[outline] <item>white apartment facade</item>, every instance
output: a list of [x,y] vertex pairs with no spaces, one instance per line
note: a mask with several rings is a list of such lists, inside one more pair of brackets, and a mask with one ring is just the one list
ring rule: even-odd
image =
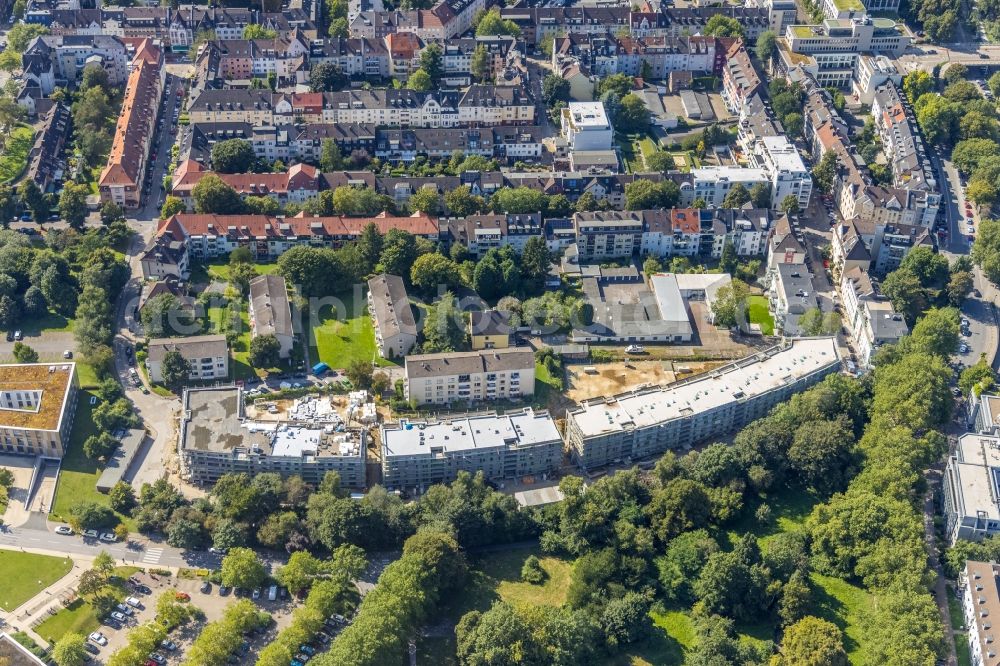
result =
[[405,366],[405,382],[406,398],[418,404],[445,404],[459,402],[477,402],[487,400],[519,399],[533,395],[535,379],[534,357],[531,351],[518,348],[500,349],[407,356]]
[[189,380],[194,381],[207,381],[225,379],[229,376],[229,350],[225,335],[206,335],[181,338],[167,338],[150,340],[148,347],[147,365],[150,381],[156,383],[163,383],[163,360],[168,352],[179,352],[190,366]]

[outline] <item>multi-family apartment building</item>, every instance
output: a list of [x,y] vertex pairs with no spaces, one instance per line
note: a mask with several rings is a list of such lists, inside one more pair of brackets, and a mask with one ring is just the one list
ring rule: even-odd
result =
[[964,569],[960,575],[958,588],[962,599],[962,608],[968,633],[968,642],[970,663],[976,666],[1000,666],[1000,651],[996,644],[996,631],[991,624],[1000,616],[1000,565],[994,562],[966,561]]
[[874,101],[876,90],[887,82],[891,82],[898,87],[902,85],[902,75],[896,68],[893,60],[883,55],[865,54],[859,56],[855,69],[851,87],[851,91],[861,104],[871,106]]
[[859,267],[871,271],[876,275],[883,276],[898,268],[905,256],[915,247],[933,247],[933,240],[930,232],[927,228],[913,225],[873,222],[865,217],[858,217],[837,225],[833,229],[831,248],[831,258],[834,265],[843,268]]
[[150,340],[147,347],[148,353],[146,361],[150,382],[163,383],[163,361],[167,353],[177,352],[188,362],[190,370],[189,379],[195,381],[226,380],[229,374],[229,348],[225,335],[205,335],[186,337],[154,339]]
[[79,382],[73,362],[55,363],[11,364],[0,365],[0,453],[59,459],[63,456],[69,443],[77,404]]
[[63,153],[72,128],[72,115],[68,106],[57,102],[41,119],[41,127],[35,137],[34,143],[28,157],[28,168],[25,176],[36,183],[42,192],[46,192],[55,185],[55,180],[65,162]]
[[572,33],[555,38],[551,59],[553,70],[558,71],[569,62],[579,63],[589,73],[598,77],[620,74],[639,76],[648,69],[648,78],[663,79],[675,71],[712,73],[715,67],[717,42],[716,38],[697,35],[676,38],[663,36],[634,37],[630,35],[583,33]]
[[874,354],[881,345],[897,343],[909,330],[902,314],[896,312],[888,298],[882,294],[878,281],[867,272],[856,266],[842,272],[840,290],[843,306],[843,318],[847,325],[859,363],[863,367],[868,368],[872,367]]
[[753,64],[742,40],[737,40],[725,53],[724,65],[722,69],[722,98],[729,110],[735,114],[739,114],[742,107],[747,100],[760,92],[762,88],[762,81]]
[[22,55],[22,68],[26,71],[35,72],[44,94],[50,94],[58,81],[61,86],[75,81],[87,64],[94,63],[101,66],[107,72],[110,85],[123,85],[128,77],[130,57],[123,42],[114,36],[102,35],[68,35],[64,36],[48,35],[37,37],[32,41]]
[[162,221],[153,240],[143,254],[142,265],[145,278],[174,274],[185,279],[191,260],[204,260],[225,256],[238,247],[247,247],[258,260],[274,259],[290,248],[300,245],[336,248],[359,237],[367,224],[374,224],[383,235],[391,229],[401,229],[435,242],[440,238],[437,220],[424,214],[415,214],[409,217],[394,217],[383,214],[372,218],[332,217],[288,217],[256,215],[179,214]]
[[368,290],[367,297],[368,307],[374,326],[376,343],[380,356],[387,359],[393,359],[405,357],[417,342],[418,330],[404,282],[401,277],[389,274],[379,274],[368,280]]
[[967,433],[958,438],[958,443],[948,460],[942,484],[943,506],[945,522],[945,533],[951,545],[958,539],[977,541],[1000,533],[1000,505],[997,501],[995,491],[996,478],[1000,471],[1000,436],[984,433]]
[[757,163],[769,175],[772,207],[778,207],[782,205],[786,197],[791,196],[795,198],[800,209],[808,208],[813,182],[811,173],[803,161],[795,145],[785,136],[764,136],[756,144],[760,151],[751,153],[751,164]]
[[771,282],[768,289],[769,310],[773,316],[775,329],[785,336],[790,337],[804,335],[798,321],[806,312],[816,308],[818,304],[817,297],[812,285],[812,280],[806,264],[778,263],[771,272]]
[[249,301],[248,316],[252,338],[267,335],[274,335],[279,345],[279,358],[287,358],[291,355],[295,338],[295,333],[285,277],[274,274],[256,276],[249,284]]
[[778,40],[778,57],[776,61],[781,71],[789,72],[797,68],[808,74],[824,87],[848,88],[851,84],[857,60],[862,53],[875,53],[899,58],[912,40],[903,26],[890,19],[869,17],[864,15],[856,18],[828,19],[817,25],[788,25],[783,37]]
[[544,234],[542,215],[538,213],[516,214],[488,213],[468,215],[464,217],[443,219],[439,220],[442,233],[442,240],[449,245],[458,244],[466,248],[472,256],[478,258],[495,248],[510,246],[518,253],[522,252],[527,241],[533,237],[540,237]]
[[749,191],[755,184],[763,184],[772,188],[772,177],[764,168],[746,168],[731,166],[711,166],[691,169],[690,180],[681,185],[681,205],[689,206],[699,199],[709,207],[722,207],[726,197],[732,188],[739,184]]
[[422,492],[432,484],[451,482],[462,470],[474,474],[481,470],[487,480],[496,483],[530,476],[541,479],[558,469],[562,461],[563,444],[554,420],[548,413],[526,409],[521,412],[509,412],[502,415],[484,414],[439,422],[408,421],[381,426],[383,484],[389,489]]
[[323,63],[335,64],[345,75],[387,79],[390,75],[390,61],[389,54],[383,39],[369,38],[356,38],[330,37],[312,42],[310,46],[309,61],[312,65]]
[[319,484],[327,472],[337,471],[343,486],[354,489],[365,489],[365,472],[366,430],[343,429],[336,431],[343,423],[326,398],[308,396],[297,401],[281,420],[258,420],[248,415],[241,387],[231,387],[188,389],[183,393],[178,445],[182,478],[197,485],[212,484],[225,474],[242,473],[253,475],[268,472],[288,476],[297,475],[310,484]]
[[351,37],[382,38],[390,34],[402,32],[414,33],[424,40],[443,40],[463,34],[472,27],[474,16],[486,8],[485,0],[441,0],[429,9],[381,11],[361,11],[349,24]]
[[301,33],[297,32],[288,37],[277,37],[273,39],[247,39],[217,40],[207,43],[198,58],[217,58],[218,65],[214,75],[228,81],[245,81],[255,78],[265,78],[270,74],[274,74],[280,82],[293,77],[296,71],[308,72],[307,62],[310,52],[310,44]]
[[685,449],[700,442],[723,435],[767,414],[771,408],[820,381],[841,367],[836,342],[834,338],[804,338],[797,339],[719,368],[712,372],[668,385],[585,401],[580,407],[568,411],[566,417],[566,442],[578,464],[588,470],[612,464],[626,463],[674,449]]
[[165,71],[161,49],[146,38],[140,44],[132,61],[132,69],[127,82],[121,113],[118,119],[107,163],[98,182],[99,191],[102,202],[113,202],[128,210],[136,209],[143,203],[142,190],[149,158],[154,143],[157,118],[165,83]]
[[261,173],[223,174],[210,171],[197,162],[189,159],[179,164],[173,175],[171,194],[182,199],[189,209],[193,209],[193,190],[203,178],[209,175],[218,177],[242,196],[268,197],[281,204],[292,202],[301,203],[317,195],[321,187],[321,180],[318,170],[310,165],[301,163],[291,166],[285,173]]
[[664,257],[677,256],[719,258],[726,243],[731,242],[739,256],[757,256],[765,253],[772,223],[768,210],[759,209],[707,209],[679,208],[635,211],[599,211],[574,213],[572,220],[577,251],[581,262],[645,255]]
[[872,103],[872,116],[893,175],[893,186],[922,194],[925,199],[921,224],[932,228],[938,211],[941,198],[934,169],[929,158],[929,152],[923,141],[912,110],[893,81],[887,80],[876,89]]
[[463,91],[440,91],[420,92],[404,89],[347,90],[333,93],[301,93],[289,95],[262,90],[246,89],[205,90],[190,103],[189,112],[191,123],[222,122],[241,122],[259,126],[291,123],[298,118],[306,121],[345,124],[370,124],[383,126],[442,127],[509,125],[533,125],[535,106],[523,87],[474,85]]
[[478,402],[486,400],[515,400],[534,395],[535,368],[533,354],[530,349],[513,348],[436,354],[411,355],[406,358],[405,369],[405,394],[407,399],[419,405],[430,404],[447,404],[459,402]]
[[571,151],[598,151],[611,149],[614,138],[614,132],[604,106],[603,102],[574,102],[569,103],[566,108],[562,109],[560,116],[561,134]]

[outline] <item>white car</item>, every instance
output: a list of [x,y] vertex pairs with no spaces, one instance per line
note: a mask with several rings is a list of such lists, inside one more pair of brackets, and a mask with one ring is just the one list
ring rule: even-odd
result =
[[119,612],[112,612],[111,615],[112,618],[122,623],[127,623],[127,618],[123,613]]
[[88,529],[83,532],[83,538],[89,538],[96,539],[100,536],[97,531],[92,529]]
[[107,645],[108,641],[106,637],[100,632],[96,631],[89,635],[89,640],[90,640],[98,645],[103,646]]
[[62,535],[73,535],[74,531],[69,526],[65,525],[59,525],[55,530],[56,533]]
[[142,607],[141,601],[134,597],[130,596],[125,599],[125,603],[130,606],[137,609]]
[[105,542],[112,543],[117,542],[117,537],[112,533],[108,532],[100,533],[100,540]]
[[625,350],[626,353],[640,353],[644,352],[644,347],[637,345],[628,345]]

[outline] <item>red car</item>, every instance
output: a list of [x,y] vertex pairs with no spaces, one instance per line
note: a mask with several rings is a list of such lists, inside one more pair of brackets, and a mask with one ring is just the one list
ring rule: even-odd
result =
[[185,592],[176,592],[175,595],[176,600],[181,601],[190,601],[190,595]]

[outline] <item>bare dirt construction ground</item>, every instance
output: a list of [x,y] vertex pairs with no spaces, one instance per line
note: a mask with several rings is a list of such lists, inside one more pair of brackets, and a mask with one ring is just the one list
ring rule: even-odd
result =
[[[679,378],[684,378],[707,371],[724,364],[724,361],[714,362],[689,362],[651,361],[647,360],[586,365],[580,364],[568,365],[566,371],[568,382],[567,397],[573,401],[580,402],[591,398],[625,392],[646,385],[658,385],[670,383]],[[691,373],[678,374],[674,371],[679,367],[690,368]],[[596,368],[597,374],[588,374],[583,370],[589,367]]]

